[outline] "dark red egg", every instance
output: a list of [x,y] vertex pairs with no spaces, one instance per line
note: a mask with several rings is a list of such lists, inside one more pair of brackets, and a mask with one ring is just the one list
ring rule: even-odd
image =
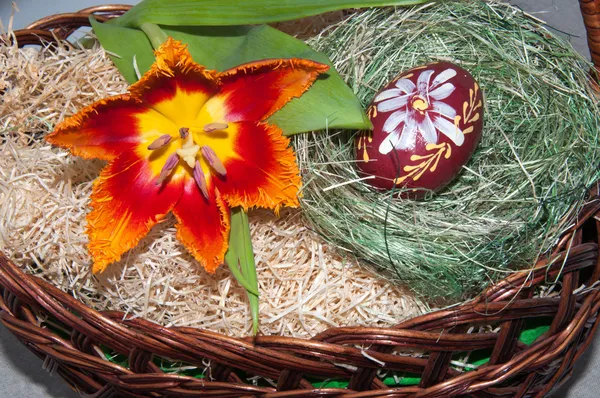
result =
[[376,95],[367,111],[374,127],[372,131],[360,133],[355,140],[357,164],[362,175],[367,177],[364,182],[381,189],[408,189],[415,192],[438,191],[458,175],[462,167],[470,158],[480,140],[483,126],[483,97],[480,87],[468,71],[449,62],[437,62],[411,69],[401,74]]

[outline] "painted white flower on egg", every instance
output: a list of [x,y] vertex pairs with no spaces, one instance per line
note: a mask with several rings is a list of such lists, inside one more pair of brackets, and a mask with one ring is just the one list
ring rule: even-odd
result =
[[383,131],[390,134],[380,143],[379,150],[380,154],[388,154],[394,149],[415,149],[418,132],[427,144],[438,144],[438,132],[442,133],[456,145],[461,146],[464,141],[464,134],[456,122],[457,112],[453,107],[442,101],[450,96],[456,88],[451,81],[457,74],[456,70],[449,68],[440,72],[434,77],[434,70],[428,69],[420,71],[416,85],[406,77],[397,80],[394,88],[384,90],[375,97],[374,101],[377,105],[377,111],[382,113],[393,112],[384,122]]

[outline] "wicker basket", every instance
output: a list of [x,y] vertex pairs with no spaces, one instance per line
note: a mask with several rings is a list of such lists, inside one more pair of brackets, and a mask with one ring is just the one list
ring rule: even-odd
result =
[[[534,272],[516,272],[467,303],[406,321],[393,328],[346,327],[330,329],[309,340],[272,336],[238,339],[194,328],[166,328],[142,319],[124,319],[124,313],[94,311],[41,279],[25,274],[0,252],[0,316],[2,323],[49,366],[80,392],[106,398],[114,396],[135,397],[181,396],[224,397],[244,396],[287,397],[345,396],[350,397],[503,397],[544,396],[557,388],[570,376],[574,364],[589,344],[598,325],[597,316],[600,305],[600,290],[588,288],[600,280],[600,198],[598,185],[591,190],[590,201],[581,211],[578,221],[553,250],[551,260],[539,261]],[[78,28],[88,24],[88,15],[93,12],[101,20],[122,14],[130,6],[103,6],[45,18],[15,33],[19,46],[66,38]],[[600,66],[600,0],[580,0],[594,63]],[[201,366],[210,359],[210,380],[165,373],[152,361],[155,356]],[[449,365],[454,353],[490,349],[490,361],[473,371],[461,372]],[[395,370],[420,375],[420,384],[413,386],[391,388],[383,384],[377,376],[379,370]],[[551,319],[550,328],[530,345],[522,344],[518,338],[526,323],[541,317]],[[533,299],[536,289],[558,276],[561,282],[560,296]],[[348,389],[314,387],[307,379],[349,379]],[[107,361],[101,353],[100,345],[128,357],[129,369]],[[276,388],[245,384],[239,374],[255,375],[278,381]],[[48,317],[61,324],[69,336],[55,334],[41,322]],[[410,349],[425,352],[423,358],[395,354],[395,349]],[[498,332],[478,332],[480,325],[495,325]]]

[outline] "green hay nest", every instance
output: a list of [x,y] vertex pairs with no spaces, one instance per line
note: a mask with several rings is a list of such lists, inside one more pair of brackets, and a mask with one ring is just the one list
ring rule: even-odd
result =
[[358,13],[312,40],[311,46],[327,53],[366,107],[377,91],[403,70],[432,61],[445,60],[457,63],[471,72],[481,85],[486,99],[486,118],[482,141],[473,157],[454,182],[438,194],[421,201],[403,200],[375,190],[357,179],[352,137],[355,132],[333,131],[298,137],[295,142],[305,180],[303,207],[306,217],[324,238],[372,265],[385,276],[408,286],[421,296],[432,299],[462,300],[480,291],[485,285],[502,278],[512,270],[528,268],[555,243],[560,234],[571,225],[572,218],[585,199],[588,187],[600,177],[598,166],[600,160],[598,107],[588,84],[590,65],[566,43],[544,28],[540,22],[505,4],[494,2],[444,2],[411,9],[378,9]]

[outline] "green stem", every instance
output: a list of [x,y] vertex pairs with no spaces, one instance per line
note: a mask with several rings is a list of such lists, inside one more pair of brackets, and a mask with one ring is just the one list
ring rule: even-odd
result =
[[168,37],[162,29],[157,25],[153,23],[141,23],[140,28],[146,35],[150,41],[154,49],[158,49],[167,39]]
[[[239,209],[243,227],[244,237],[244,258],[242,262],[242,273],[252,287],[258,290],[258,284],[255,261],[247,213],[243,209]],[[258,325],[259,305],[258,296],[248,293],[253,323],[253,333],[255,336],[258,332]]]
[[[238,207],[231,210],[231,214],[229,248],[225,256],[225,261],[228,265],[234,276],[238,281],[246,290],[248,296],[252,319],[252,327],[254,336],[258,333],[259,301],[259,293],[255,262],[251,238],[248,218],[246,213],[242,208]],[[236,267],[239,263],[239,269]]]
[[248,293],[251,293],[252,295],[259,296],[258,289],[253,286],[246,280],[238,267],[240,263],[238,259],[238,264],[226,260],[226,263],[231,272],[240,285],[246,289]]
[[259,329],[259,297],[256,296],[248,292],[247,293],[248,297],[251,311],[252,321],[252,328],[253,334],[255,337],[258,333]]

